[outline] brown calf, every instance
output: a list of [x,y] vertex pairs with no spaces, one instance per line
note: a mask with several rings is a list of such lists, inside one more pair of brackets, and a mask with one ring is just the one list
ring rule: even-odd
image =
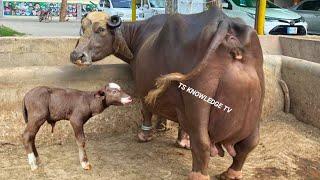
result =
[[44,87],[46,86],[37,87],[29,91],[25,96],[23,100],[23,113],[25,121],[27,125],[23,134],[23,142],[28,156],[28,160],[32,170],[37,169],[39,161],[39,156],[35,146],[35,137],[38,131],[45,121],[52,125],[52,132],[56,122],[64,119],[70,121],[75,134],[76,140],[79,150],[79,155],[81,166],[87,170],[91,168],[91,166],[88,160],[85,149],[85,138],[83,126],[89,118],[100,113],[110,105],[123,105],[131,102],[132,100],[130,96],[121,90],[120,86],[114,83],[109,83],[108,86],[104,87],[98,91],[93,92],[87,91],[81,91],[73,89],[67,89]]

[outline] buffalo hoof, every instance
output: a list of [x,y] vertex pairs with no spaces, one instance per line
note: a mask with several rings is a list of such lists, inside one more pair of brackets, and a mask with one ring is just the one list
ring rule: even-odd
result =
[[148,142],[152,140],[152,131],[151,130],[149,131],[142,131],[138,133],[138,141],[141,142]]
[[191,148],[190,144],[190,140],[188,139],[181,139],[183,140],[178,140],[176,141],[176,145],[180,148],[184,148],[190,150]]
[[243,175],[242,177],[242,172],[240,171],[236,171],[230,168],[228,170],[219,175],[218,176],[217,178],[221,180],[238,180],[242,179]]
[[202,173],[198,172],[191,172],[188,176],[188,180],[210,180],[210,176],[208,175],[203,175]]
[[81,162],[81,165],[84,170],[91,170],[92,168],[91,164],[88,162]]

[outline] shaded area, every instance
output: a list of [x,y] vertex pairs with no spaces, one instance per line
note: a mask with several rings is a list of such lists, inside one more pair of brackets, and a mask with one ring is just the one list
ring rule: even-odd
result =
[[[174,144],[177,131],[175,125],[170,124],[170,130],[162,133],[157,133],[153,141],[149,143],[137,143],[135,138],[136,132],[130,132],[121,135],[103,134],[92,133],[87,135],[88,140],[87,145],[87,150],[89,159],[94,168],[90,171],[83,171],[79,165],[77,147],[73,137],[69,136],[66,141],[52,141],[52,137],[46,137],[51,144],[40,144],[38,147],[42,163],[39,169],[35,172],[31,172],[27,163],[27,159],[22,145],[15,146],[8,144],[4,144],[0,145],[0,157],[3,161],[0,165],[0,176],[3,179],[19,179],[23,177],[31,179],[45,178],[92,179],[184,179],[191,169],[191,152],[187,150],[175,148]],[[258,146],[250,155],[244,167],[243,171],[245,179],[319,179],[320,135],[320,130],[296,120],[293,116],[289,114],[280,113],[263,121],[261,127],[261,140]],[[211,176],[218,174],[225,170],[231,164],[231,158],[227,156],[223,158],[219,157],[211,158],[209,171]]]

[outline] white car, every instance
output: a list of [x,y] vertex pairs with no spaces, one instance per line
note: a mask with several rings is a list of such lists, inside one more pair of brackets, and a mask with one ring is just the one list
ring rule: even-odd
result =
[[[281,8],[271,2],[267,1],[265,24],[264,33],[272,35],[307,35],[307,24],[303,17],[296,13],[290,10]],[[254,27],[255,22],[256,2],[258,0],[222,0],[223,11],[230,17],[238,17],[244,20],[246,24],[250,25],[250,26]]]
[[[130,0],[100,0],[98,7],[99,10],[102,11],[106,12],[108,14],[112,15],[116,15],[120,16],[123,21],[131,21],[132,19],[132,12],[131,5],[132,1]],[[142,20],[144,19],[142,10],[141,8],[137,8],[136,11],[136,20]],[[140,1],[137,1],[137,6],[139,6]]]

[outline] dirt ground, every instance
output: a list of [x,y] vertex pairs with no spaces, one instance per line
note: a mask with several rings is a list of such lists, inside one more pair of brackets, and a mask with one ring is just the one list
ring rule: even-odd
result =
[[[38,149],[42,163],[39,169],[33,173],[29,168],[24,150],[21,145],[4,144],[0,145],[0,156],[1,160],[0,169],[0,179],[115,179],[119,180],[124,179],[185,179],[191,168],[191,152],[187,150],[176,148],[174,145],[176,134],[176,128],[173,127],[168,131],[156,134],[154,140],[148,143],[137,143],[135,136],[136,132],[129,132],[125,134],[112,135],[92,134],[87,134],[87,150],[89,159],[94,168],[88,172],[81,169],[78,159],[78,153],[76,144],[72,136],[61,144],[58,142],[52,145],[38,145]],[[320,179],[320,130],[311,126],[305,124],[298,121],[290,114],[279,113],[271,118],[264,120],[261,125],[261,139],[259,145],[250,155],[243,169],[244,179]],[[210,175],[213,176],[218,174],[225,170],[231,164],[231,158],[228,156],[211,158],[210,165]]]

